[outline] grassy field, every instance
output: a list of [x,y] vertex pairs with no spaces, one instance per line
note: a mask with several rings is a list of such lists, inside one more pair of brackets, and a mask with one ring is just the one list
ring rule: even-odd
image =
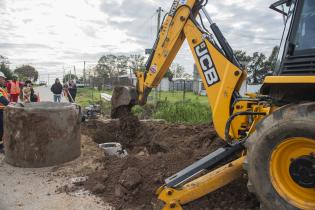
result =
[[[183,93],[184,92],[175,91],[173,92],[163,92],[157,93],[157,96],[160,101],[165,101],[165,100],[173,103],[177,102],[181,102],[184,100]],[[185,95],[185,101],[189,101],[188,100],[195,102],[198,102],[205,105],[208,105],[208,98],[205,96],[199,96],[191,92],[187,92]],[[152,101],[153,98],[153,92],[151,92],[151,93],[149,96]]]
[[89,88],[78,88],[77,96],[76,101],[78,103],[83,107],[84,107],[90,104],[98,103],[101,101],[100,94],[105,92],[111,94],[111,91],[99,91],[95,89]]
[[[203,123],[211,121],[211,111],[208,104],[208,98],[205,96],[198,96],[193,93],[189,92],[185,94],[185,101],[183,96],[183,92],[163,92],[157,93],[157,99],[156,104],[153,98],[154,93],[152,92],[149,96],[148,101],[146,105],[142,107],[138,106],[134,107],[133,112],[136,115],[141,119],[146,119],[150,118],[159,119],[164,119],[169,122],[180,123]],[[105,92],[111,95],[111,91],[102,91],[94,90],[90,88],[83,88],[79,89],[78,88],[77,101],[83,108],[90,104],[100,104],[102,107],[103,114],[108,115],[110,114],[110,102],[106,102],[101,100],[100,95],[101,92]]]

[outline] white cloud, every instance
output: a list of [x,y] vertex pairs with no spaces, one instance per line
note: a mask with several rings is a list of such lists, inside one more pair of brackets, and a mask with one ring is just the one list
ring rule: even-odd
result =
[[[167,12],[172,2],[168,0],[96,0],[92,1],[84,0],[56,0],[52,1],[40,0],[0,0],[0,14],[1,20],[0,31],[1,35],[0,46],[0,54],[9,57],[13,67],[23,64],[33,64],[44,77],[48,73],[61,76],[64,66],[69,69],[76,65],[79,73],[83,66],[83,61],[86,60],[91,63],[95,63],[102,54],[109,53],[118,53],[143,52],[145,48],[152,47],[156,34],[156,10],[159,5]],[[274,45],[279,44],[283,23],[282,17],[268,9],[269,5],[275,0],[258,0],[254,1],[242,0],[211,0],[207,6],[207,10],[223,31],[233,48],[245,50],[249,52],[258,51],[269,53]],[[192,72],[193,61],[188,47],[185,43],[175,61],[183,64],[188,72]]]

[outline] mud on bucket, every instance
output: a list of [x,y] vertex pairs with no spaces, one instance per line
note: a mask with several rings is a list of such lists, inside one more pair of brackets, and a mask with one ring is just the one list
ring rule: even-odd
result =
[[39,103],[34,103],[10,105],[4,110],[4,135],[5,159],[7,163],[19,167],[35,168],[52,166],[64,163],[75,159],[80,156],[80,133],[81,111],[80,107],[69,103],[62,103],[43,102]]

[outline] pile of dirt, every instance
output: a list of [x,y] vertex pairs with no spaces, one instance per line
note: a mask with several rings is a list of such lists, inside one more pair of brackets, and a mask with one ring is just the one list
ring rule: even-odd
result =
[[[88,180],[84,183],[84,187],[113,205],[118,209],[153,209],[157,202],[155,192],[158,188],[164,184],[164,179],[172,175],[212,152],[220,147],[224,146],[224,142],[218,139],[212,126],[206,124],[196,125],[170,124],[162,122],[146,121],[139,121],[135,116],[127,116],[118,120],[101,121],[101,120],[89,122],[84,125],[82,130],[84,134],[90,136],[96,143],[119,142],[128,151],[129,155],[123,158],[108,156],[104,154],[104,158],[100,160],[102,165],[89,176]],[[254,196],[248,193],[246,186],[246,180],[242,178],[198,201],[189,204],[188,209],[257,209],[259,204]]]

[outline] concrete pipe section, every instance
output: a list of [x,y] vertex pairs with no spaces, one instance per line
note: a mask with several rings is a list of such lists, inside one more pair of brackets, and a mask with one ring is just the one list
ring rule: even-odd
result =
[[4,124],[5,122],[4,133],[5,159],[7,163],[17,167],[34,168],[53,166],[73,160],[80,156],[80,134],[81,112],[80,107],[69,103],[62,103],[42,102],[40,103],[34,103],[10,105],[4,110]]

